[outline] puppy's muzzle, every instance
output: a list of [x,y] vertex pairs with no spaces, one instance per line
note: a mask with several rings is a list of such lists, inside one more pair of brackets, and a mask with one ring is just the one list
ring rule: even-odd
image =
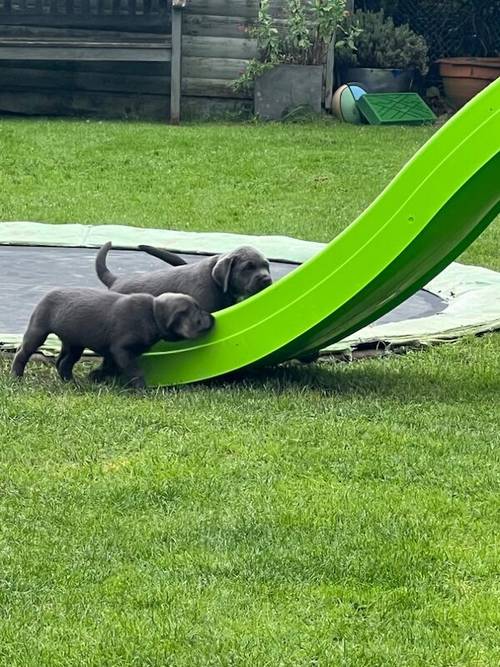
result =
[[264,275],[259,277],[257,282],[259,289],[263,289],[268,287],[272,284],[272,280],[271,276],[267,275]]
[[207,331],[211,329],[215,324],[215,319],[213,315],[209,313],[207,313],[204,318],[203,325],[203,331]]

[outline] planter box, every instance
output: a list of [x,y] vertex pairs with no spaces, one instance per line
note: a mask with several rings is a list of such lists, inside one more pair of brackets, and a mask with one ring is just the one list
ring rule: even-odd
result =
[[350,67],[341,69],[341,83],[358,83],[369,93],[386,93],[409,92],[413,83],[414,75],[414,70],[375,68]]
[[443,80],[445,94],[456,109],[462,106],[490,83],[500,76],[500,58],[447,58],[438,60],[440,74]]
[[323,81],[323,66],[293,65],[284,64],[267,71],[256,80],[254,96],[255,114],[263,120],[281,120],[290,112],[300,107],[308,108],[317,114],[321,113]]

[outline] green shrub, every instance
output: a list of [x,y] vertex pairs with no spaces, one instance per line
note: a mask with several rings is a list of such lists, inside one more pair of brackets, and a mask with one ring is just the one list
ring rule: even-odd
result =
[[391,17],[385,17],[383,9],[378,12],[365,12],[358,10],[347,20],[345,29],[346,33],[354,36],[350,45],[347,40],[340,40],[336,46],[336,63],[341,66],[379,68],[415,69],[424,74],[428,71],[428,49],[425,39],[411,30],[407,24],[396,27]]

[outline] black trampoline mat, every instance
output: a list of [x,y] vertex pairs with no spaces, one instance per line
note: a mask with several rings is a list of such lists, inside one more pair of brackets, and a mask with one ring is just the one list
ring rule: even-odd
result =
[[[0,246],[0,262],[2,278],[2,286],[0,296],[0,332],[4,334],[20,334],[24,332],[30,315],[34,307],[46,292],[56,287],[94,287],[106,289],[96,276],[94,266],[97,249],[89,248],[6,246]],[[438,296],[426,290],[421,290],[398,307],[378,320],[379,324],[426,317],[443,311],[448,304]],[[108,255],[108,265],[112,272],[121,276],[134,273],[160,269],[164,265],[163,261],[136,250],[113,250]],[[271,265],[271,274],[275,281],[294,270],[298,265],[294,263],[279,262],[273,261]],[[204,255],[179,253],[188,262],[198,262]]]

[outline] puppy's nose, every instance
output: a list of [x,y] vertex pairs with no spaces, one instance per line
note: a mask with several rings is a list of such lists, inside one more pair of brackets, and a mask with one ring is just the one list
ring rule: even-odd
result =
[[215,323],[215,319],[213,315],[209,313],[207,316],[207,329],[209,329],[213,327]]
[[260,277],[259,282],[259,286],[260,284],[261,288],[265,288],[271,285],[272,284],[272,280],[271,276],[267,275],[265,275]]

